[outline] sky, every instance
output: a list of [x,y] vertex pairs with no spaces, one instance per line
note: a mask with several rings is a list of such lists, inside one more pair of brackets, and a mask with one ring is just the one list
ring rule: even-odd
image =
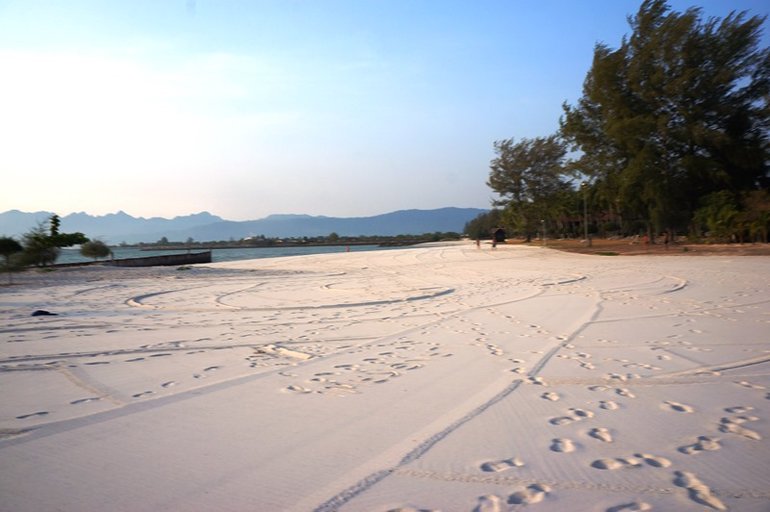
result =
[[[486,185],[494,140],[546,136],[557,131],[563,103],[576,103],[597,42],[616,47],[629,32],[627,17],[638,11],[639,0],[271,0],[0,0],[0,210],[52,211],[62,215],[83,211],[97,216],[122,211],[140,217],[171,217],[206,211],[231,220],[248,220],[283,213],[352,217],[375,215],[403,209],[430,209],[450,206],[488,208],[494,195]],[[766,17],[770,12],[767,0],[710,0],[701,2],[669,0],[674,11],[700,6],[705,16],[725,17],[732,9]],[[766,20],[763,47],[770,42]]]

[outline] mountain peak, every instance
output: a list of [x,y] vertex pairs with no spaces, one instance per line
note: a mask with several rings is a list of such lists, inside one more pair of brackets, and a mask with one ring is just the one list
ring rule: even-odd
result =
[[[183,241],[191,238],[197,241],[211,241],[236,240],[250,236],[283,237],[305,237],[326,236],[333,232],[343,236],[379,235],[383,236],[410,235],[438,232],[462,232],[465,223],[487,210],[472,208],[443,208],[432,210],[403,210],[369,217],[341,218],[300,214],[275,214],[259,220],[249,221],[229,221],[205,211],[169,219],[157,217],[151,218],[136,218],[122,211],[102,216],[94,216],[81,212],[68,215],[62,222],[67,231],[80,232],[91,238],[98,238],[110,244],[148,242],[154,242],[164,237],[174,241]],[[13,210],[0,214],[0,234],[19,236],[48,218],[51,214],[47,212],[26,213]]]

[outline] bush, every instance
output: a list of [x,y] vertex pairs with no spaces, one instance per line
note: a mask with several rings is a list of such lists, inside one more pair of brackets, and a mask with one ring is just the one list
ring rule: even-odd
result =
[[54,263],[58,257],[60,249],[52,244],[51,239],[43,225],[39,225],[23,235],[23,242],[24,250],[22,254],[22,264],[29,266],[46,266]]
[[81,254],[85,257],[89,257],[95,260],[109,256],[111,252],[110,248],[103,242],[99,240],[94,240],[82,244],[80,250]]
[[4,263],[2,268],[4,272],[8,272],[8,282],[10,285],[12,281],[10,272],[17,269],[18,266],[12,261],[12,257],[23,251],[22,245],[14,239],[10,237],[0,237],[0,253],[4,258]]

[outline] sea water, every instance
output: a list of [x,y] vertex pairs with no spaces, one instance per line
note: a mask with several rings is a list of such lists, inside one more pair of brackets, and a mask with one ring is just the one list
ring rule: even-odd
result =
[[[353,245],[349,246],[301,246],[279,247],[235,248],[212,248],[212,262],[219,262],[254,259],[317,254],[366,251],[391,249],[393,247],[383,247],[376,245]],[[114,259],[145,257],[173,254],[183,254],[189,252],[200,252],[206,249],[178,250],[148,251],[133,247],[112,247]],[[60,256],[55,263],[78,263],[92,260],[81,255],[78,248],[66,248],[61,250]]]

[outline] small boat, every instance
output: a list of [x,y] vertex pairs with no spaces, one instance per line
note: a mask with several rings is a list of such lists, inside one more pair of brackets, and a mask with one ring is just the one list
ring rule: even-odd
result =
[[155,256],[119,259],[106,262],[109,265],[123,267],[138,267],[161,266],[170,266],[208,263],[212,263],[212,255],[211,251],[203,251],[205,252],[175,254]]

